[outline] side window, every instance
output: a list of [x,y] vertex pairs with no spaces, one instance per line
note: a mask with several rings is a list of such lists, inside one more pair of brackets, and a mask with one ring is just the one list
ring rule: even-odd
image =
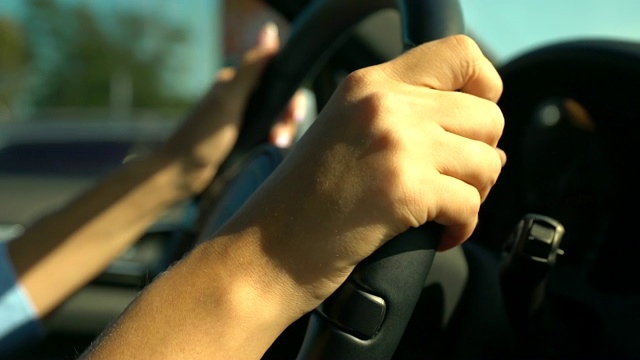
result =
[[140,1],[119,0],[101,1],[67,0],[1,0],[0,5],[0,122],[27,121],[48,121],[110,122],[121,121],[175,121],[209,87],[217,69],[222,63],[221,51],[220,0],[204,0],[180,2],[168,0]]

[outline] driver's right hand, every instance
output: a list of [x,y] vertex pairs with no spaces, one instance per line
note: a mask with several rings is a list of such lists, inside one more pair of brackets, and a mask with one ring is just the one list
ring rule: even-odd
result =
[[282,311],[299,311],[293,316],[299,316],[315,307],[341,284],[357,264],[388,240],[410,228],[432,221],[445,225],[439,250],[445,250],[461,243],[469,237],[477,224],[479,208],[497,179],[507,157],[497,146],[505,121],[496,103],[502,92],[502,83],[498,73],[472,39],[459,35],[422,45],[389,62],[356,71],[345,79],[313,125],[274,174],[222,230],[221,235],[248,235],[265,258],[262,274],[277,273],[289,281],[279,292],[302,307],[290,307]]
[[463,242],[475,228],[480,205],[495,182],[505,161],[504,153],[496,147],[503,128],[503,116],[495,103],[501,92],[501,82],[497,73],[472,40],[463,36],[455,36],[420,46],[392,61],[355,72],[344,81],[312,126],[277,170],[212,239],[201,244],[161,276],[157,277],[93,346],[85,358],[190,358],[259,358],[287,326],[317,306],[345,280],[356,264],[399,233],[428,221],[436,221],[446,226],[439,246],[444,249]]

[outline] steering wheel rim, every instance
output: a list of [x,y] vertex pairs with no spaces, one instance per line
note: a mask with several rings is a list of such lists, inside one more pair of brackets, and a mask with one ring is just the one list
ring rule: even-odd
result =
[[[299,359],[324,358],[341,359],[390,358],[398,345],[424,285],[436,251],[440,228],[433,223],[406,232],[391,240],[370,257],[359,264],[346,282],[312,314]],[[347,37],[350,29],[376,11],[397,7],[401,13],[405,47],[410,48],[418,44],[463,31],[462,14],[457,0],[352,0],[318,0],[309,5],[293,24],[291,35],[286,44],[265,70],[259,86],[250,99],[237,143],[221,168],[222,173],[229,167],[240,162],[252,149],[265,142],[271,127],[294,93],[306,78],[312,75]],[[404,282],[400,287],[397,278],[402,278]],[[361,311],[359,316],[347,316]]]
[[[312,77],[315,73],[348,37],[351,29],[363,19],[377,11],[395,6],[395,0],[354,0],[350,1],[319,0],[311,2],[293,22],[290,35],[286,43],[266,68],[259,84],[249,100],[236,144],[222,166],[223,170],[241,159],[258,146],[267,142],[269,131],[288,102],[306,78]],[[331,26],[325,26],[327,21],[331,21]],[[324,31],[316,31],[320,27]]]

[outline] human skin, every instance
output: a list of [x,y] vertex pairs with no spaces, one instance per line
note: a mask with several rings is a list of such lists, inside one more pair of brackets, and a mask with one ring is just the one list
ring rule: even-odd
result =
[[344,281],[356,265],[388,240],[409,229],[433,220],[444,226],[439,250],[457,246],[468,238],[476,226],[479,208],[497,179],[507,157],[497,146],[505,122],[496,103],[502,91],[502,84],[497,72],[469,37],[455,36],[422,45],[389,62],[357,71],[346,78],[317,119],[283,163],[229,222],[210,240],[199,245],[181,261],[153,282],[84,356],[91,359],[180,359],[227,359],[231,358],[258,359],[285,328],[301,316],[315,308]]
[[[258,35],[258,45],[246,52],[238,69],[225,68],[220,71],[214,85],[193,108],[176,131],[165,143],[149,155],[139,160],[127,163],[66,206],[35,223],[21,237],[10,242],[8,248],[10,257],[18,275],[18,280],[29,296],[39,317],[44,317],[76,291],[94,278],[118,256],[138,240],[147,228],[170,206],[179,201],[198,194],[208,185],[236,141],[247,100],[257,84],[264,67],[279,48],[277,29],[273,24],[267,24]],[[300,111],[294,100],[271,135],[274,139],[283,135],[292,138],[295,130],[295,114]]]

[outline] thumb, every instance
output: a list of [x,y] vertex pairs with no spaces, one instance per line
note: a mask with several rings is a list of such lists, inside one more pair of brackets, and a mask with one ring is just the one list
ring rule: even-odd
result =
[[245,53],[237,70],[237,73],[232,84],[233,89],[237,95],[245,95],[253,91],[257,85],[264,69],[268,63],[278,51],[280,46],[279,34],[277,25],[273,22],[267,22],[260,30],[257,36],[256,45]]
[[462,35],[457,35],[423,44],[392,60],[382,65],[389,75],[398,80],[411,84],[444,91],[460,91],[495,102],[499,99],[502,92],[502,81],[497,71],[493,65],[482,53],[478,45],[469,37]]

